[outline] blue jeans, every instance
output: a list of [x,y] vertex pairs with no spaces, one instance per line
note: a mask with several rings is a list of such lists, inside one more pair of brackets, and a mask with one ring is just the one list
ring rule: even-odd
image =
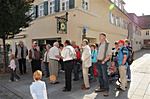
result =
[[131,75],[130,64],[127,68],[127,73],[126,76],[127,74],[127,79],[131,79]]
[[103,64],[100,63],[102,62],[98,62],[97,65],[98,73],[99,73],[98,77],[100,85],[100,88],[105,89],[107,91],[109,91],[109,80],[107,70],[108,66],[107,63]]

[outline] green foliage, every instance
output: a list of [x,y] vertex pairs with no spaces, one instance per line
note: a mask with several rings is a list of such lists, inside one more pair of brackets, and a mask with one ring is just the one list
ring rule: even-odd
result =
[[33,14],[29,13],[31,9],[32,6],[30,2],[26,2],[26,0],[0,0],[0,38],[4,38],[3,39],[8,37],[9,35],[13,35],[19,33],[24,28],[28,27],[30,22],[32,21],[32,15]]

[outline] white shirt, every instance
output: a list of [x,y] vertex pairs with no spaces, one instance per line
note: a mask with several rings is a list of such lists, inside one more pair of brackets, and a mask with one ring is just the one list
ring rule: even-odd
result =
[[30,92],[33,98],[34,99],[48,99],[47,96],[46,85],[44,81],[39,80],[39,81],[32,82],[32,84],[30,86]]
[[61,53],[62,58],[63,56],[63,61],[67,61],[75,59],[76,55],[75,49],[71,46],[69,45],[65,47],[64,47]]
[[56,46],[52,46],[54,47],[50,48],[49,53],[48,52],[49,59],[59,60],[60,59],[55,57],[60,55],[59,47],[58,49]]
[[91,54],[91,50],[89,46],[90,45],[87,45],[83,47],[82,57],[81,58],[83,63],[82,63],[84,67],[90,67],[92,65]]
[[13,58],[10,62],[10,64],[11,65],[7,66],[14,70],[16,69],[16,67],[15,60]]

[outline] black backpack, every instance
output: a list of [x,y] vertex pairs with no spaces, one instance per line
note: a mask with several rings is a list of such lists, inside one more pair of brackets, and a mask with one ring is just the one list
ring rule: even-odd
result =
[[128,53],[128,56],[127,61],[130,66],[133,62],[134,60],[134,51],[133,53],[132,47],[127,47],[129,55]]
[[[132,49],[132,47],[126,47],[128,50],[128,56],[127,61],[128,65],[131,65],[133,63],[134,59],[134,53]],[[122,51],[123,53],[123,48]]]

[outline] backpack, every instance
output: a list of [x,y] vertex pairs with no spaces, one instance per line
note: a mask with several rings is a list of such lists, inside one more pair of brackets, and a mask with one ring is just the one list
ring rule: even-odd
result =
[[[134,60],[133,55],[134,57],[134,51],[133,53],[132,47],[126,47],[128,50],[128,54],[127,61],[128,65],[131,65],[132,64]],[[122,52],[123,54],[123,49],[125,48],[122,48]]]
[[134,58],[134,53],[132,49],[132,47],[127,47],[129,55],[128,53],[128,56],[127,61],[130,66],[133,62],[134,60],[133,56]]

